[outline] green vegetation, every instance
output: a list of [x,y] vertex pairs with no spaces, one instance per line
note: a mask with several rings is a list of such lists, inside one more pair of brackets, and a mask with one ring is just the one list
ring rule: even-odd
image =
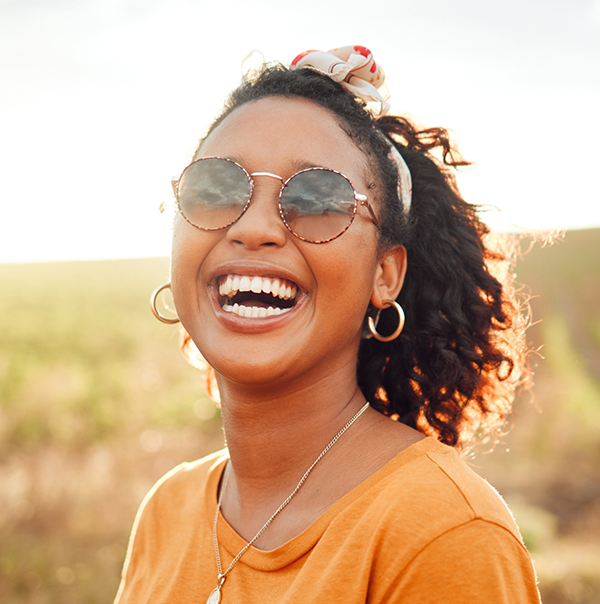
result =
[[158,478],[182,460],[193,460],[223,445],[217,410],[204,394],[202,378],[178,353],[178,328],[159,324],[150,313],[148,302],[151,291],[168,277],[168,259],[0,266],[0,516],[0,603],[106,603],[115,597],[131,524],[142,497]]
[[[89,604],[113,601],[129,533],[138,504],[155,480],[180,461],[195,459],[223,445],[217,410],[204,394],[201,375],[179,356],[177,328],[159,324],[148,311],[149,292],[168,278],[168,260],[158,259],[0,266],[0,604]],[[600,602],[600,296],[600,230],[569,232],[562,244],[533,250],[518,265],[519,279],[531,289],[534,325],[528,334],[533,348],[540,348],[533,404],[527,395],[518,399],[511,421],[515,426],[493,453],[476,455],[472,466],[495,485],[509,501],[536,562],[545,604]]]
[[477,456],[473,464],[506,498],[515,516],[536,564],[544,604],[600,603],[600,428],[600,230],[567,232],[564,242],[545,248],[535,248],[520,261],[517,267],[518,278],[530,291],[534,324],[528,332],[528,339],[533,349],[539,350],[539,357],[531,357],[535,368],[534,400],[526,394],[517,400],[510,423],[513,428],[492,454]]

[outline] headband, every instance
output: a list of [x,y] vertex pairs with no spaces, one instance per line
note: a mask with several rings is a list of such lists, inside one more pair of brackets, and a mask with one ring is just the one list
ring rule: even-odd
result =
[[[376,117],[387,114],[391,107],[389,90],[385,84],[385,76],[382,68],[375,63],[371,51],[363,46],[346,46],[326,51],[308,50],[298,55],[291,63],[290,69],[308,68],[327,76],[339,84],[349,93],[356,98],[362,99],[366,104],[366,109]],[[388,156],[396,166],[398,174],[398,196],[402,201],[405,213],[409,213],[412,197],[412,180],[409,168],[397,149],[388,138],[382,133],[383,137],[390,148]]]

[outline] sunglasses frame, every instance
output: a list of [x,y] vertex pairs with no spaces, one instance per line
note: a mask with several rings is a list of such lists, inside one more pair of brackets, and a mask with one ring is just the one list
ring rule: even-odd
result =
[[[299,239],[309,243],[320,244],[332,241],[342,236],[351,226],[358,212],[358,205],[366,207],[374,224],[379,228],[379,222],[366,195],[358,193],[349,178],[340,172],[333,169],[321,167],[310,167],[297,172],[285,180],[280,176],[270,172],[258,172],[248,173],[246,169],[234,160],[215,156],[210,156],[197,159],[184,168],[179,178],[171,181],[179,212],[190,225],[202,231],[219,231],[227,228],[238,222],[248,209],[252,200],[254,189],[254,177],[261,176],[275,178],[281,182],[278,198],[278,207],[280,218],[290,233]],[[328,239],[312,241],[294,232],[285,219],[281,202],[281,198],[286,185],[295,177],[305,172],[316,170],[331,172],[337,174],[346,180],[351,186],[354,197],[354,208],[347,226],[338,234]],[[185,173],[190,167],[199,162],[208,159],[218,159],[232,163],[242,170],[247,177],[250,187],[249,198],[240,214],[236,219],[221,227],[211,228],[198,226],[189,220],[184,213],[179,201],[179,185]]]

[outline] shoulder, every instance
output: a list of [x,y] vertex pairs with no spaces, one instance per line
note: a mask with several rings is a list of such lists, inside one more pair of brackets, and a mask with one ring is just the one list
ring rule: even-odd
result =
[[[393,548],[391,555],[399,555],[407,563],[443,535],[470,524],[469,537],[486,541],[490,528],[505,535],[507,539],[525,551],[519,531],[508,508],[498,493],[471,469],[455,450],[442,444],[430,437],[402,452],[360,487],[347,511],[358,518],[358,531],[374,524],[378,527],[380,546]],[[403,545],[401,549],[396,546],[400,541]]]
[[500,495],[468,466],[455,450],[429,438],[407,449],[383,468],[379,477],[363,494],[365,501],[360,505],[360,498],[353,503],[360,506],[359,524],[364,524],[357,530],[370,530],[370,538],[384,564],[378,570],[377,591],[385,602],[397,601],[422,603],[475,601],[514,602],[538,602],[535,572],[512,515]]
[[[539,604],[539,595],[535,571],[528,553],[518,537],[505,526],[488,520],[477,518],[450,529],[423,545],[405,565],[390,572],[384,581],[385,589],[382,602],[417,602],[421,604],[476,602],[494,602],[498,604],[510,604],[514,602]],[[422,581],[424,577],[428,577],[427,582]]]
[[222,450],[193,462],[186,462],[179,465],[159,479],[146,496],[140,507],[134,528],[134,533],[139,523],[174,521],[178,518],[184,518],[187,511],[194,514],[203,507],[207,491],[208,485],[219,480],[219,471],[228,457],[227,450]]
[[444,445],[432,438],[427,438],[399,455],[390,464],[380,496],[393,509],[411,509],[416,512],[414,521],[433,527],[434,534],[476,519],[491,522],[503,527],[520,539],[519,533],[508,507],[495,489],[472,470],[453,448]]
[[183,536],[189,540],[200,534],[206,520],[203,513],[213,485],[215,494],[220,475],[220,470],[228,457],[227,451],[223,450],[194,462],[180,464],[160,479],[145,497],[138,511],[131,534],[120,587],[115,602],[128,601],[132,594],[136,594],[135,601],[140,601],[140,594],[147,592],[148,587],[155,581],[158,569],[170,576],[176,576],[178,570],[179,550],[185,549],[182,540]]

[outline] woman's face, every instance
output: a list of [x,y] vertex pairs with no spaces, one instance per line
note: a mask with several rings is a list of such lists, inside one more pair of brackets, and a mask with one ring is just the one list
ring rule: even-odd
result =
[[[283,224],[278,211],[278,198],[281,182],[273,178],[257,176],[250,206],[240,220],[225,230],[209,232],[196,229],[178,215],[174,229],[171,274],[172,291],[178,316],[203,355],[222,378],[250,384],[280,385],[295,380],[314,380],[345,367],[354,372],[364,316],[372,294],[378,266],[378,234],[366,208],[360,207],[352,225],[341,237],[324,244],[309,243],[296,238]],[[272,172],[286,179],[302,169],[311,166],[331,168],[347,176],[359,193],[367,194],[377,213],[369,187],[372,181],[364,154],[357,148],[329,111],[305,99],[270,97],[238,107],[204,141],[196,158],[214,156],[235,160],[249,172]],[[296,296],[287,301],[262,293],[262,299],[250,292],[230,300],[219,291],[229,276],[231,285],[236,285],[235,278],[254,289],[275,289],[278,280],[279,290]],[[265,316],[246,317],[230,310],[238,298],[249,298],[244,305],[290,309]]]

